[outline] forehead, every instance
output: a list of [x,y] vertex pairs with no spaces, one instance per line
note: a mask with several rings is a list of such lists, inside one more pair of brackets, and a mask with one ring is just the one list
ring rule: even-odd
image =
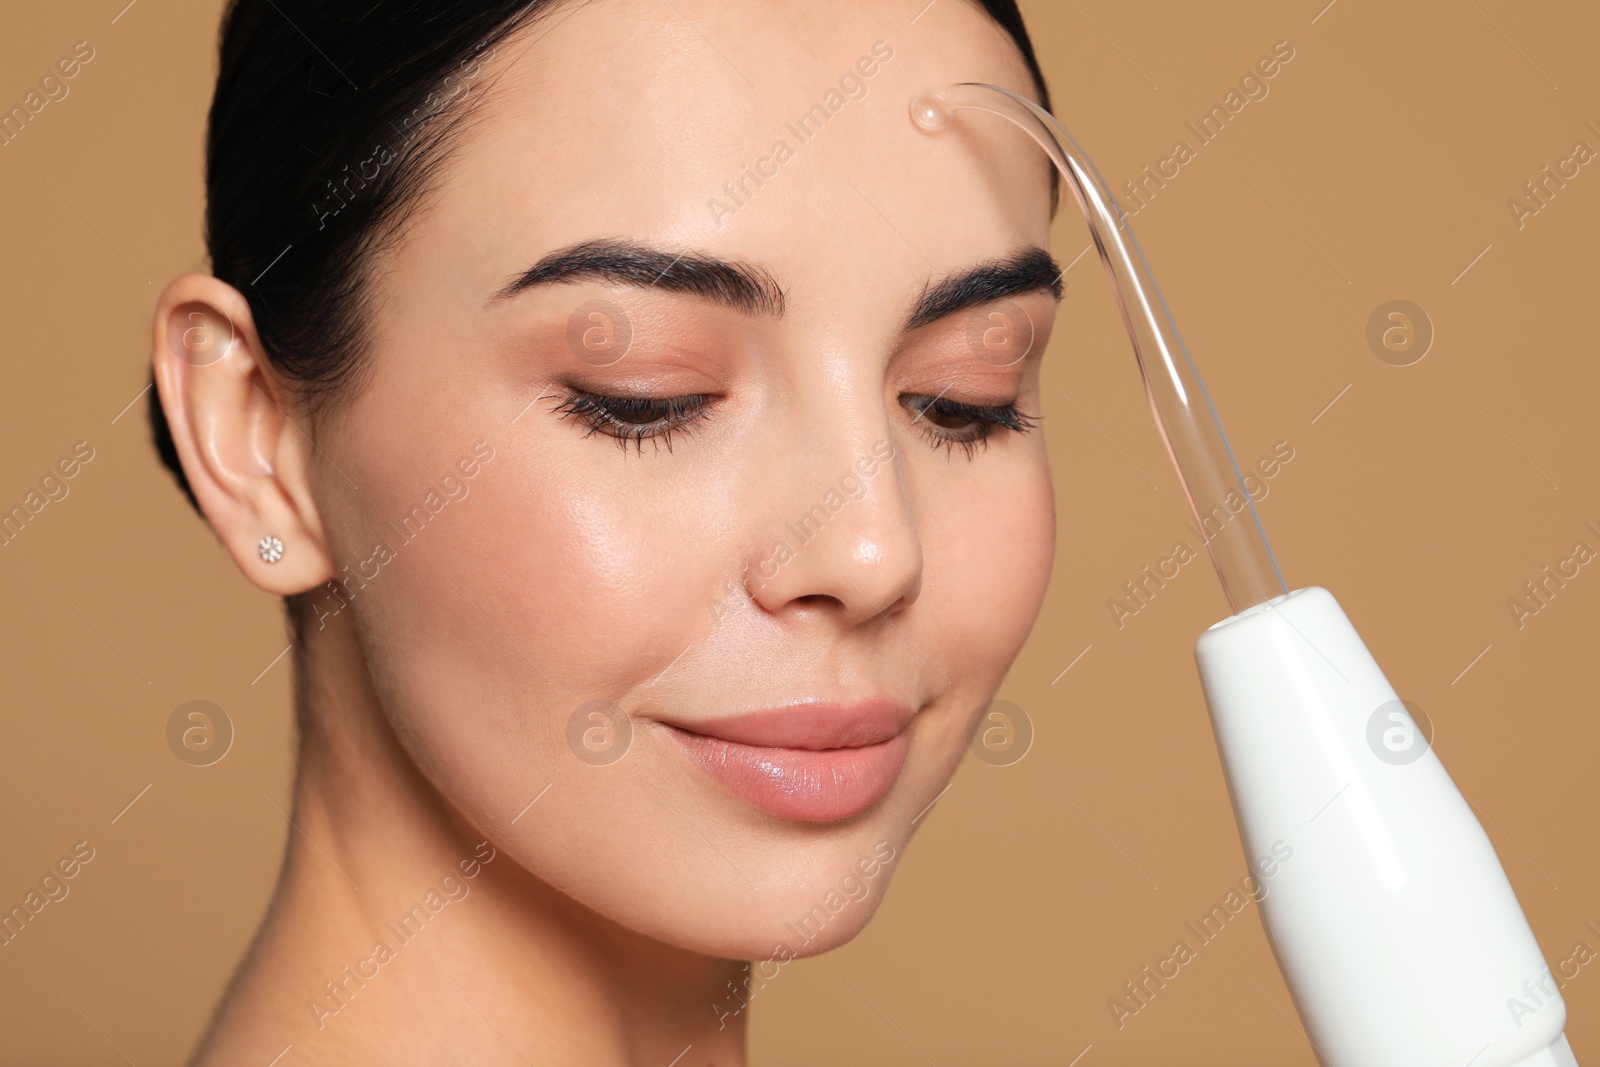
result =
[[739,0],[568,0],[498,48],[475,89],[474,112],[419,225],[434,251],[459,264],[455,285],[483,294],[550,250],[594,238],[627,236],[761,264],[802,297],[807,288],[883,293],[885,276],[919,289],[925,279],[1047,239],[1049,191],[1046,159],[1024,136],[997,118],[979,116],[932,136],[909,120],[909,102],[922,90],[955,81],[986,81],[1036,95],[1026,68],[1010,37],[969,0],[895,2]]

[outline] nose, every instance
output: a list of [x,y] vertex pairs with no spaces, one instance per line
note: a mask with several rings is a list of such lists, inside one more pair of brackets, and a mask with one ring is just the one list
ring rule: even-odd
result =
[[755,603],[771,615],[795,617],[832,616],[840,626],[854,626],[880,615],[891,617],[915,602],[922,584],[923,557],[921,542],[898,448],[887,432],[882,437],[847,447],[806,448],[778,483],[768,482],[773,491],[762,522],[765,533],[745,565],[745,586]]

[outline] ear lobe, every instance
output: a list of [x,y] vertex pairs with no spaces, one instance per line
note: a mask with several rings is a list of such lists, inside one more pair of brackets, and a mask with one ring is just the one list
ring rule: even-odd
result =
[[[312,449],[303,427],[293,421],[291,399],[265,358],[247,301],[236,289],[209,275],[187,274],[173,280],[159,299],[154,323],[152,363],[159,396],[182,467],[198,504],[246,577],[265,592],[290,596],[324,584],[335,572],[308,481]],[[269,563],[272,552],[261,552],[263,538],[276,538],[282,545],[281,557]]]

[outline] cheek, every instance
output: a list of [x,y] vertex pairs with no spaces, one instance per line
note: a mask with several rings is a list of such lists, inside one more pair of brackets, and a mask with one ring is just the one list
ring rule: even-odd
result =
[[940,697],[941,710],[915,727],[913,753],[908,768],[908,789],[899,801],[906,824],[942,790],[964,755],[983,708],[991,701],[1027,638],[1042,605],[1054,557],[1055,515],[1052,485],[1041,442],[1035,441],[1020,462],[983,468],[981,454],[974,477],[953,483],[943,461],[925,471],[925,486],[917,498],[924,543],[924,590],[913,611],[921,614],[912,640],[927,649],[954,686]]
[[[493,698],[479,706],[504,709],[527,732],[531,707],[547,720],[594,698],[614,699],[657,674],[712,623],[707,598],[726,562],[707,538],[706,496],[637,478],[637,457],[607,456],[593,441],[595,451],[633,475],[612,478],[603,463],[581,463],[565,469],[535,448],[484,469],[470,495],[413,545],[400,546],[394,583],[382,582],[390,603],[373,602],[373,625],[393,626],[396,615],[412,620],[393,634],[408,653],[387,666],[418,687],[478,685],[491,676],[522,691],[515,711]],[[566,727],[564,721],[545,723],[554,737]]]
[[925,534],[926,585],[939,592],[936,604],[929,604],[930,625],[940,630],[941,646],[950,650],[954,665],[977,687],[996,687],[1024,643],[1042,604],[1054,556],[1055,514],[1052,485],[1041,451],[1037,461],[1020,464],[1000,477],[993,470],[974,476],[971,486],[951,488],[952,500],[936,509],[937,517]]
[[571,471],[539,472],[541,485],[527,486],[527,470],[509,471],[510,493],[489,500],[506,530],[473,549],[478,556],[499,561],[499,579],[511,595],[504,627],[527,640],[527,651],[554,685],[579,699],[614,698],[652,679],[713,625],[710,602],[721,577],[737,568],[712,531],[734,528],[733,517],[716,513],[724,494],[708,492],[704,483],[685,484],[665,470],[642,476],[637,465],[654,457],[612,455],[613,445],[590,442],[599,459],[582,459]]

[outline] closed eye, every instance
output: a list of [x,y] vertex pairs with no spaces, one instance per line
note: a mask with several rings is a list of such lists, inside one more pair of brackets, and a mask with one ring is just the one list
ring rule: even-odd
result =
[[976,450],[986,448],[990,434],[997,429],[1002,432],[1027,433],[1036,423],[1038,418],[1020,411],[1015,403],[994,406],[974,405],[945,397],[920,394],[904,394],[899,399],[900,404],[913,415],[912,421],[935,447],[944,447],[948,453],[958,445],[962,446],[970,460]]
[[624,450],[630,443],[641,452],[643,440],[649,439],[671,451],[672,434],[687,431],[698,421],[708,417],[708,406],[714,398],[703,393],[674,397],[619,397],[569,389],[553,412],[563,419],[571,417],[590,427],[586,437],[598,433],[613,437]]

